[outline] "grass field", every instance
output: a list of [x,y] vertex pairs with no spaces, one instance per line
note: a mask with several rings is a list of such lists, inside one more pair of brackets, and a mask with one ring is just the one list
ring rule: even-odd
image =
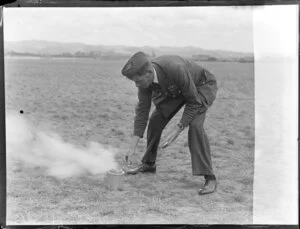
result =
[[[149,223],[220,224],[252,224],[252,213],[254,158],[254,65],[250,63],[203,62],[201,64],[215,74],[218,81],[219,90],[217,99],[208,112],[205,127],[211,143],[213,164],[219,184],[217,193],[205,196],[197,196],[197,190],[203,182],[202,178],[191,176],[191,166],[190,155],[187,143],[187,128],[179,137],[175,143],[158,153],[157,170],[156,175],[146,175],[126,176],[124,191],[112,191],[106,188],[102,175],[86,174],[65,179],[59,179],[49,175],[41,167],[29,168],[21,163],[12,163],[8,165],[7,176],[7,224],[91,224],[114,223]],[[134,84],[119,74],[125,61],[109,61],[74,59],[7,59],[5,63],[6,112],[15,113],[24,110],[22,116],[37,128],[54,131],[66,142],[79,147],[86,145],[90,141],[117,148],[116,160],[121,163],[123,152],[128,146],[133,125],[134,110],[137,99],[137,90]],[[174,118],[163,133],[163,138],[180,117],[182,110]],[[145,138],[139,146],[140,158],[145,150]]]

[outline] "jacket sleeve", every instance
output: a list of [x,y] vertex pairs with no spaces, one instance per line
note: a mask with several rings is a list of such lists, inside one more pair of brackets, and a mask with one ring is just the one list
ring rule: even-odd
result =
[[190,73],[185,67],[180,65],[180,66],[174,68],[175,71],[173,72],[174,82],[180,89],[184,98],[185,98],[186,102],[184,110],[180,121],[183,126],[185,127],[189,125],[192,121],[197,113],[203,105],[200,97],[197,91],[196,85],[195,84],[192,78]]
[[142,138],[147,125],[150,110],[151,106],[151,91],[144,89],[139,88],[138,91],[138,102],[135,109],[134,129],[134,136],[138,136]]

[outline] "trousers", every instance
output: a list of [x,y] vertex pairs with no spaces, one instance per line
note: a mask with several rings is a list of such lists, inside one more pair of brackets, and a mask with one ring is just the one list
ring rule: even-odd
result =
[[[206,115],[206,111],[197,114],[189,126],[188,135],[188,143],[191,156],[192,168],[192,175],[214,175],[211,158],[211,151],[209,142],[208,137],[203,127]],[[167,118],[157,109],[154,110],[150,117],[148,126],[147,135],[147,148],[142,160],[143,163],[155,163],[157,155],[158,148],[163,130],[169,122],[179,110],[179,108],[172,114]]]

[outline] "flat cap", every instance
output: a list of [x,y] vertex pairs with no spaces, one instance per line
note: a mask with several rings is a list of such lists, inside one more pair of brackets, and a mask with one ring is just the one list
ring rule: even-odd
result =
[[128,61],[124,66],[122,70],[122,74],[130,78],[134,76],[141,68],[144,65],[148,62],[149,62],[148,58],[146,54],[140,51],[136,53],[135,53]]

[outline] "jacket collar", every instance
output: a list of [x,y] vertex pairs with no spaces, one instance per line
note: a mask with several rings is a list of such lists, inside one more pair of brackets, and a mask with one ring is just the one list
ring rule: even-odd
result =
[[166,77],[164,72],[159,65],[153,62],[152,63],[155,70],[155,73],[157,81],[155,81],[155,78],[153,82],[156,83],[157,83],[162,87],[160,88],[164,91],[166,91],[166,88],[168,84],[168,79]]

